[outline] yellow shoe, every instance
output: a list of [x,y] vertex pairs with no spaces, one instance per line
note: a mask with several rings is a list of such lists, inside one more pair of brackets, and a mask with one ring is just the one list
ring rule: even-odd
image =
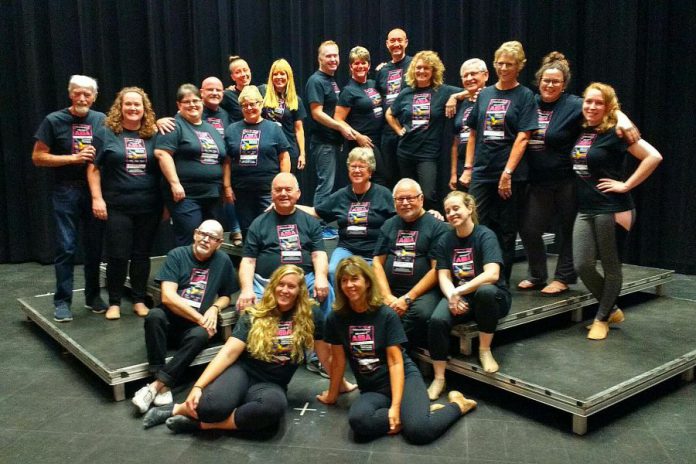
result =
[[487,373],[494,373],[499,370],[499,366],[492,354],[490,349],[486,350],[479,350],[479,359],[484,371]]
[[116,320],[120,319],[120,307],[118,306],[110,306],[107,310],[105,314],[105,318],[108,320]]
[[449,402],[454,403],[459,407],[462,415],[463,415],[476,408],[477,402],[473,400],[467,398],[461,393],[454,390],[449,392],[448,397]]
[[606,338],[608,334],[609,330],[609,326],[608,322],[594,320],[591,328],[587,336],[588,339],[595,340],[602,340]]
[[432,413],[438,410],[445,408],[445,405],[438,403],[434,403],[432,404],[431,404],[429,409],[431,413]]
[[[617,308],[614,312],[611,313],[609,318],[607,322],[609,324],[617,324],[621,323],[625,321],[625,317],[623,312],[621,309]],[[590,330],[592,328],[592,324],[586,326],[586,329]]]
[[446,385],[445,379],[434,379],[430,385],[427,390],[428,396],[431,401],[434,401],[438,399],[444,390]]
[[142,303],[138,303],[133,305],[133,310],[136,315],[140,317],[146,317],[149,312],[149,308],[144,304]]

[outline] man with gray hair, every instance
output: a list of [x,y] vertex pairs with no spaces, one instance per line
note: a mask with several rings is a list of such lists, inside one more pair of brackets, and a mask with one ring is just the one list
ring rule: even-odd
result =
[[32,156],[34,166],[53,168],[55,173],[55,182],[52,193],[53,214],[57,231],[55,257],[56,290],[54,296],[54,321],[67,322],[73,319],[71,308],[74,270],[74,258],[77,253],[78,231],[83,223],[85,294],[85,306],[96,313],[104,313],[107,307],[99,294],[99,269],[102,247],[103,222],[92,216],[91,199],[86,177],[86,166],[94,161],[95,149],[92,142],[97,129],[102,126],[105,118],[104,114],[90,109],[97,97],[97,83],[91,76],[73,75],[70,80],[68,90],[71,106],[52,113],[45,117],[34,136],[35,140]]
[[442,297],[438,287],[438,280],[435,264],[434,251],[440,239],[448,230],[447,224],[425,212],[423,193],[420,186],[414,179],[403,178],[394,186],[393,194],[397,215],[386,221],[382,227],[375,247],[373,267],[385,304],[392,308],[401,318],[411,349],[415,346],[424,346],[427,340],[427,324],[433,311]]

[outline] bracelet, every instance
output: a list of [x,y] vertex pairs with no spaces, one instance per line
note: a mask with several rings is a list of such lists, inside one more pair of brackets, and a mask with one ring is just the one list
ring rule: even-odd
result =
[[473,166],[464,166],[463,170],[472,170],[473,168]]
[[209,307],[213,308],[211,307],[215,307],[217,309],[218,313],[222,310],[221,309],[217,304],[213,304]]
[[196,385],[195,385],[191,387],[193,388],[191,389],[196,388],[200,388],[198,389],[203,390],[203,387]]

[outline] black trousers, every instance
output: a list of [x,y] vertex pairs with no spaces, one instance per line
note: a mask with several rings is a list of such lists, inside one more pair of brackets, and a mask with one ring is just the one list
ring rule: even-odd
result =
[[[145,338],[149,367],[149,371],[167,386],[172,387],[176,384],[181,375],[199,353],[208,345],[209,337],[205,329],[187,320],[175,315],[167,309],[160,307],[155,307],[150,310],[144,321]],[[176,347],[177,350],[170,361],[165,364],[168,347]]]

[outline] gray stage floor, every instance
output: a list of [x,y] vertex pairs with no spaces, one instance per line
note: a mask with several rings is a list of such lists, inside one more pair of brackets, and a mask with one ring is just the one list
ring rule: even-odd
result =
[[[0,307],[5,321],[0,327],[0,418],[0,463],[62,463],[219,462],[227,460],[249,463],[276,461],[286,463],[439,463],[575,463],[598,462],[631,463],[696,463],[696,383],[669,381],[592,417],[590,432],[581,438],[572,434],[567,414],[461,376],[448,375],[448,387],[459,388],[479,402],[479,408],[459,422],[443,437],[432,445],[417,447],[406,444],[401,437],[387,437],[368,443],[354,443],[348,431],[346,410],[353,396],[343,398],[336,408],[324,408],[313,399],[315,393],[326,387],[326,381],[301,369],[289,388],[289,409],[281,427],[269,437],[248,437],[211,433],[194,436],[173,436],[165,429],[142,430],[140,421],[134,418],[128,402],[113,402],[110,389],[71,356],[64,355],[58,345],[25,319],[17,307],[16,298],[48,292],[53,290],[53,271],[50,265],[0,265]],[[696,277],[676,276],[666,286],[666,295],[696,299]],[[88,311],[76,308],[77,317],[91,317]],[[175,392],[180,400],[186,392],[183,388]],[[309,409],[302,416],[300,410],[306,402]],[[629,308],[627,325],[633,317]],[[76,288],[82,283],[78,273]],[[132,395],[137,384],[127,392]]]

